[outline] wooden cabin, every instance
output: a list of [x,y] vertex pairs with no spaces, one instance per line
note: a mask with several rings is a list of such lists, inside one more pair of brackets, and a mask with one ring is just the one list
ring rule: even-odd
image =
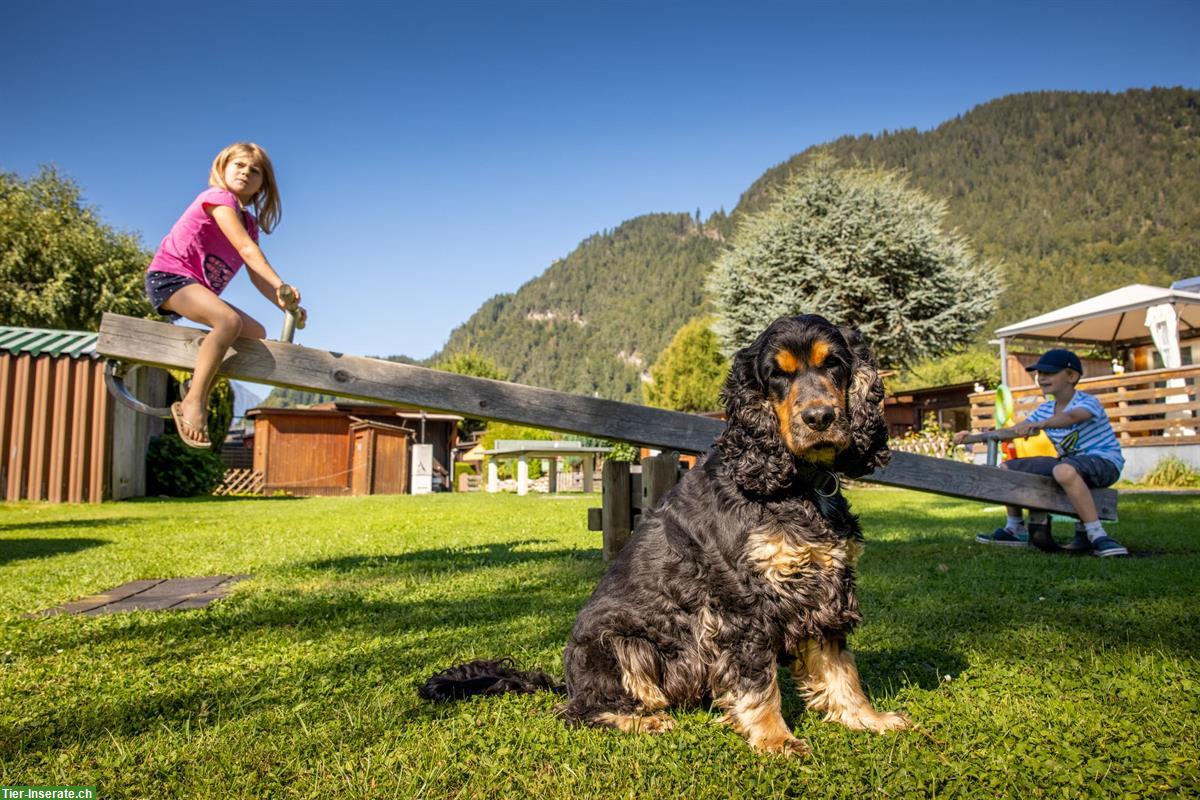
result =
[[297,495],[354,495],[410,493],[412,444],[422,443],[432,445],[433,456],[434,490],[449,491],[452,457],[460,416],[425,412],[421,410],[335,400],[306,408],[256,408],[248,411],[246,417],[254,422],[254,470],[263,475],[265,493],[283,491]]

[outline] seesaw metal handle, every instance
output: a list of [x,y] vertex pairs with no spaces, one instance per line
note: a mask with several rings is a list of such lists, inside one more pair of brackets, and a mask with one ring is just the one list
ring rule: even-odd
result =
[[295,295],[290,286],[285,284],[279,291],[279,298],[286,306],[283,326],[279,341],[293,343],[294,333],[297,328],[304,328],[300,320],[298,303]]
[[1018,437],[1009,429],[984,431],[974,434],[970,434],[962,440],[961,444],[986,443],[986,464],[993,466],[997,465],[999,461],[999,444],[1003,441],[1010,441]]
[[106,362],[104,374],[105,384],[110,394],[124,405],[139,413],[154,417],[167,419],[172,417],[171,409],[151,406],[139,400],[131,394],[125,383],[125,377],[134,370],[148,365],[136,364],[130,365],[120,361],[111,359]]

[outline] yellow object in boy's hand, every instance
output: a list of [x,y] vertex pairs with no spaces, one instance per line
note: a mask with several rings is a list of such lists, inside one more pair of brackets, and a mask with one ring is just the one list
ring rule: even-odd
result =
[[1039,430],[1035,435],[1025,438],[1016,438],[1013,442],[1018,458],[1023,458],[1040,456],[1059,457],[1057,449],[1044,430]]

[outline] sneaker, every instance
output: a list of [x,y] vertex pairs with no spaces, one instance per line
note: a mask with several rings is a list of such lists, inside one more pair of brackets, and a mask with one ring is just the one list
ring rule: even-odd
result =
[[1080,554],[1089,554],[1092,550],[1092,545],[1085,533],[1076,531],[1072,541],[1061,548],[1066,553],[1075,555]]
[[1039,523],[1029,523],[1028,527],[1029,531],[1029,542],[1038,549],[1044,552],[1057,552],[1061,549],[1052,536],[1050,521]]
[[1092,546],[1092,554],[1099,557],[1122,556],[1128,556],[1128,550],[1111,537],[1103,536],[1090,543]]
[[1028,534],[1023,532],[1016,534],[1004,527],[996,529],[992,534],[980,534],[975,537],[976,542],[982,544],[992,544],[1013,547],[1026,547],[1028,544]]

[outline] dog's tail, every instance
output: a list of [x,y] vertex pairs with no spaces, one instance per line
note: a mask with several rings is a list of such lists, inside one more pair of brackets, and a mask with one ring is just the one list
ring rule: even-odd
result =
[[551,676],[540,670],[521,671],[510,657],[494,660],[476,660],[453,666],[435,674],[417,689],[421,698],[432,701],[445,701],[458,700],[477,695],[493,695],[509,693],[531,693],[541,691],[549,691],[561,694],[566,694],[566,685],[556,683]]

